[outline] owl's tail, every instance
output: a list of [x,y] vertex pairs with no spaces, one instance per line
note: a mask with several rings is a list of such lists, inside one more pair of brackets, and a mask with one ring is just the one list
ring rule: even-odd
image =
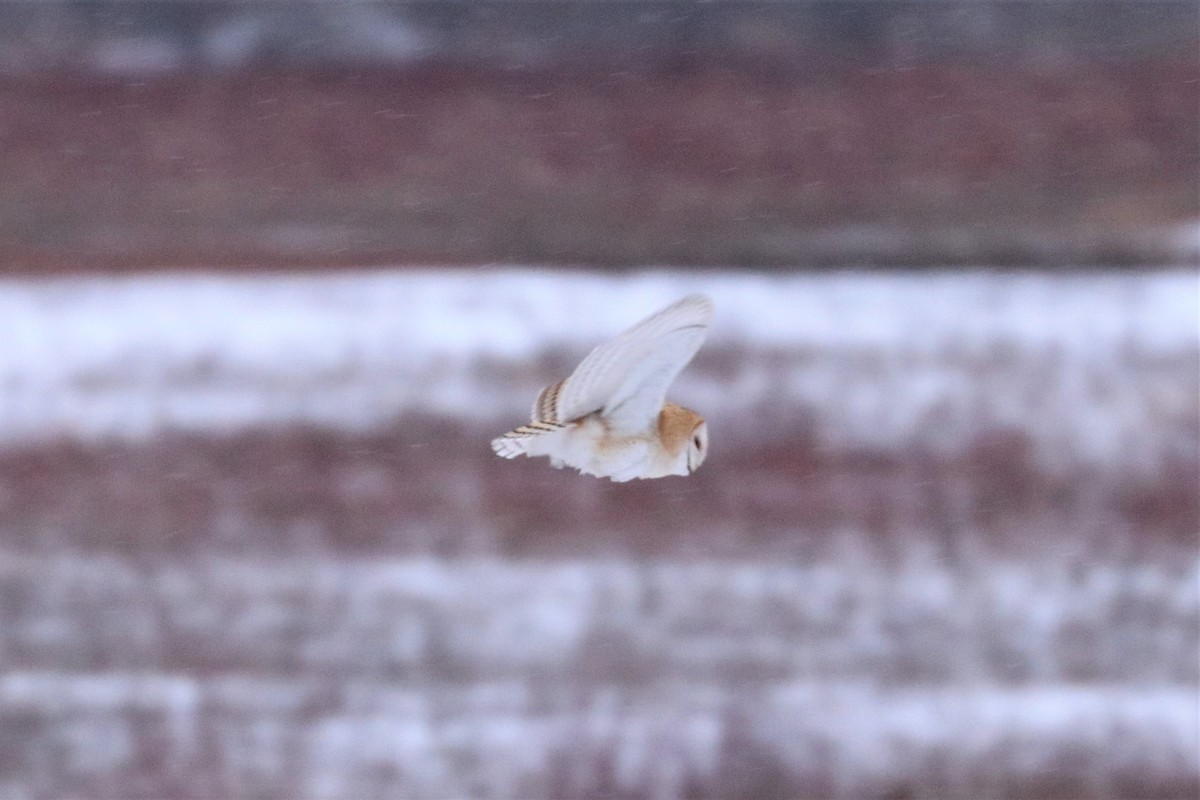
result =
[[491,441],[491,446],[494,452],[501,457],[510,459],[522,454],[529,455],[542,455],[538,451],[539,439],[547,434],[556,432],[570,426],[568,424],[536,420],[523,425],[496,438]]

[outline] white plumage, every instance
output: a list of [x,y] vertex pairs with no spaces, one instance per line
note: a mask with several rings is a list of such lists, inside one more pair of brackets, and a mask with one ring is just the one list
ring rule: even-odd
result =
[[704,295],[690,295],[654,314],[608,342],[594,348],[569,377],[543,389],[534,404],[531,422],[492,440],[492,448],[500,457],[548,456],[555,467],[570,466],[581,472],[618,481],[688,474],[700,466],[707,452],[707,427],[700,414],[666,401],[666,390],[702,345],[713,313],[713,302]]

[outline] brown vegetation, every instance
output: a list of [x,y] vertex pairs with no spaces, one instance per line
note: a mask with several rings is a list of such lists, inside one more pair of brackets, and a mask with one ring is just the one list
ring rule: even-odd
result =
[[550,469],[540,460],[498,463],[486,447],[487,434],[426,418],[378,435],[354,436],[312,429],[249,433],[229,438],[175,435],[142,444],[39,446],[0,452],[0,504],[8,546],[38,552],[45,548],[157,555],[220,553],[229,547],[282,555],[316,547],[322,552],[398,556],[721,558],[809,558],[849,529],[866,533],[880,558],[900,558],[917,537],[952,561],[977,546],[982,554],[1027,557],[1078,537],[1079,556],[1089,558],[1129,545],[1148,553],[1172,551],[1193,542],[1200,511],[1195,458],[1169,463],[1154,476],[1087,471],[1066,475],[1043,472],[1021,434],[984,434],[960,456],[817,451],[800,439],[776,436],[773,448],[725,450],[691,478],[612,484]]
[[1179,61],[983,69],[953,62],[879,71],[842,65],[802,76],[709,68],[698,71],[483,70],[429,65],[396,72],[278,72],[118,81],[68,75],[4,79],[0,92],[0,270],[198,265],[295,267],[307,264],[501,261],[604,264],[1057,263],[1126,263],[1179,258],[1161,233],[1200,214],[1194,177],[1200,169],[1196,63]]
[[977,796],[986,789],[1016,798],[1183,797],[1195,792],[1196,771],[1184,709],[1196,685],[1195,462],[1170,467],[1159,481],[1111,474],[1048,475],[1039,471],[1019,438],[990,435],[957,458],[823,453],[783,436],[769,453],[727,449],[691,478],[616,485],[549,469],[541,462],[499,462],[486,450],[486,434],[425,418],[369,437],[299,429],[221,437],[167,436],[147,444],[37,446],[0,453],[0,630],[3,634],[0,761],[17,793],[102,796],[441,796],[473,785],[482,794],[531,797],[799,797]]

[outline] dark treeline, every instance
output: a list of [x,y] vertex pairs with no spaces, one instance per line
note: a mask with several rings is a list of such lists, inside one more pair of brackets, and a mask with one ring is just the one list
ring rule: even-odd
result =
[[288,2],[113,0],[0,4],[0,71],[25,72],[47,69],[152,70],[202,70],[305,63],[389,65],[425,60],[449,60],[520,67],[572,63],[629,69],[687,68],[697,64],[734,63],[786,71],[861,59],[898,66],[950,57],[986,61],[1122,61],[1193,52],[1200,24],[1192,2],[1067,2],[1057,3],[959,2],[840,2],[702,3],[671,1],[587,3],[570,0],[533,3],[489,2]]

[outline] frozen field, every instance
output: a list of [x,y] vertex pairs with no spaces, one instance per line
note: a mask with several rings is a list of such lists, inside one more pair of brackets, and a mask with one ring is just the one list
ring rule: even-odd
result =
[[1044,460],[1148,466],[1180,446],[1180,431],[1194,432],[1200,286],[1195,272],[1059,277],[993,274],[758,276],[713,272],[636,275],[618,278],[530,271],[444,271],[270,277],[182,276],[0,281],[0,407],[3,440],[142,438],[167,430],[226,432],[257,426],[311,423],[337,430],[367,432],[412,412],[505,426],[523,417],[537,388],[567,371],[594,344],[689,291],[707,291],[719,308],[709,344],[676,392],[715,418],[718,448],[728,428],[745,437],[768,415],[771,425],[809,424],[832,446],[893,450],[908,446],[954,448],[982,428],[1017,430],[1033,438]]
[[[0,797],[825,798],[1193,798],[1200,789],[1200,488],[1200,284],[1194,271],[1057,276],[989,273],[785,276],[708,272],[593,275],[547,271],[449,270],[264,277],[169,275],[0,281]],[[719,310],[709,343],[672,394],[709,417],[715,449],[696,476],[617,486],[490,455],[488,437],[522,420],[538,387],[565,374],[594,343],[690,290],[710,293]]]
[[3,647],[10,667],[0,678],[0,759],[9,766],[10,796],[533,797],[890,797],[902,789],[921,797],[1187,797],[1197,782],[1196,573],[1098,567],[1074,578],[1055,567],[1004,564],[972,576],[946,565],[692,563],[368,561],[326,558],[255,563],[227,558],[146,563],[142,559],[7,558],[0,579],[11,607]]

